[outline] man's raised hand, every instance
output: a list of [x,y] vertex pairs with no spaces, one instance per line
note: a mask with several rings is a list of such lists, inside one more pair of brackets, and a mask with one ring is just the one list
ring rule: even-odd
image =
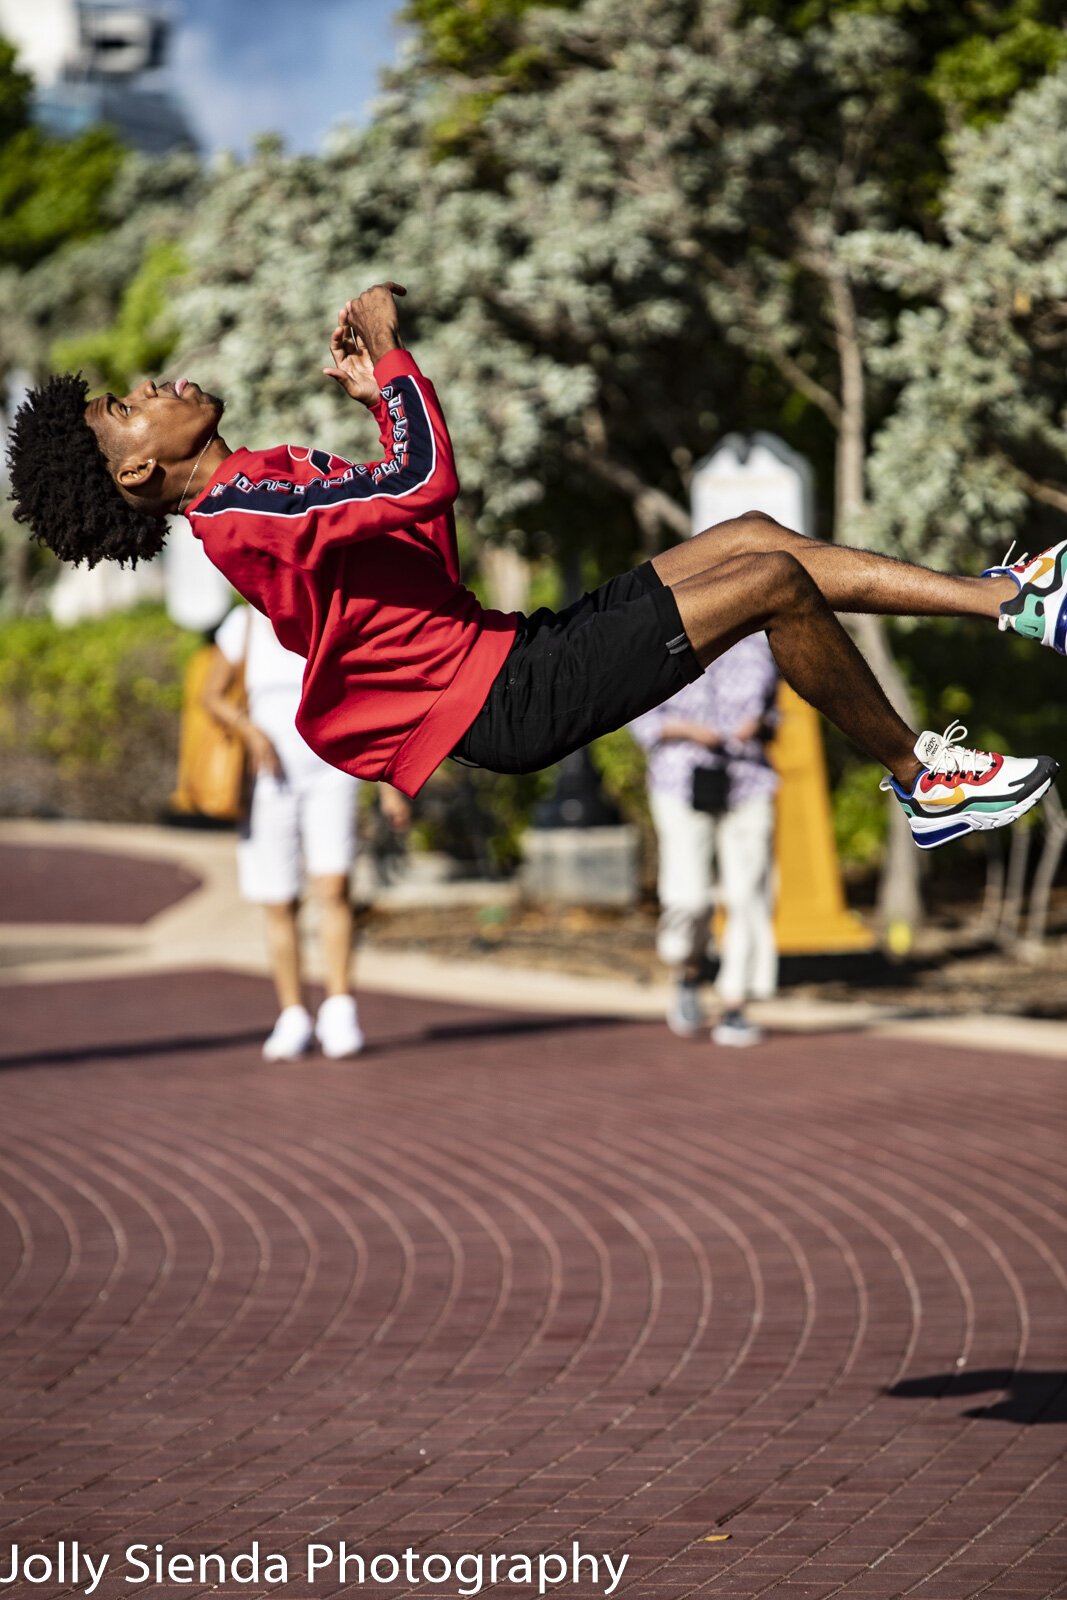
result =
[[341,384],[350,397],[370,407],[377,403],[381,392],[374,376],[374,363],[362,340],[353,331],[347,322],[347,307],[338,312],[338,323],[331,335],[330,350],[333,366],[324,368],[322,372]]
[[374,366],[389,350],[402,348],[394,295],[406,295],[405,287],[392,282],[372,286],[356,299],[348,301],[338,314],[338,323],[331,336],[330,351],[334,366],[324,368],[322,372],[341,384],[350,396],[372,407],[380,397],[380,390],[374,376]]
[[402,348],[399,330],[398,314],[394,296],[404,296],[407,289],[396,283],[388,281],[370,288],[354,299],[347,302],[343,310],[344,320],[369,354],[372,363],[377,363],[389,350]]

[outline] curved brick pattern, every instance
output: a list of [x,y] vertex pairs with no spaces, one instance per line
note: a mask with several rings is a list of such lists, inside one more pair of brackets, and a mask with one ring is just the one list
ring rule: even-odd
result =
[[451,1594],[456,1587],[301,1582],[309,1539],[375,1552],[527,1552],[570,1546],[630,1558],[619,1593],[658,1597],[1038,1597],[1060,1593],[1064,1577],[1063,1330],[1065,1323],[1062,1067],[1051,1061],[902,1048],[865,1038],[779,1039],[735,1055],[677,1041],[657,1026],[501,1015],[370,995],[362,1005],[373,1046],[359,1062],[264,1068],[255,1043],[270,1004],[258,980],[208,974],[4,992],[6,1069],[0,1075],[0,1442],[3,1542],[46,1551],[60,1538],[115,1557],[97,1596],[206,1593],[198,1584],[160,1591],[122,1582],[125,1545],[288,1552],[293,1577],[285,1590],[228,1581],[223,1595]]
[[191,871],[170,862],[74,848],[43,847],[21,844],[0,844],[0,922],[8,924],[52,924],[142,925],[198,888],[200,881]]

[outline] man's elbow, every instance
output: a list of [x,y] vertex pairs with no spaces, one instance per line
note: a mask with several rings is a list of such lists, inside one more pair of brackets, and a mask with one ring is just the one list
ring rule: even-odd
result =
[[458,477],[454,471],[446,469],[435,474],[430,490],[428,509],[433,516],[440,515],[448,511],[453,505],[458,496],[460,487]]

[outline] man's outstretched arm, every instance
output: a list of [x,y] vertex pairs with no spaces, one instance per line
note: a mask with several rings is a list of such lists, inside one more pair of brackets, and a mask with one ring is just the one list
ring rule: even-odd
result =
[[[196,509],[197,518],[227,517],[234,514],[258,517],[254,542],[283,561],[309,567],[338,545],[442,517],[448,513],[459,489],[451,443],[436,392],[400,342],[393,292],[398,285],[379,285],[343,307],[330,344],[335,366],[323,370],[373,411],[379,423],[384,453],[381,460],[367,464],[351,463],[321,452],[320,476],[302,485],[277,478],[235,481],[210,494]],[[310,460],[318,466],[318,452],[311,451]]]
[[[366,405],[378,423],[383,463],[392,462],[399,447],[404,454],[405,439],[397,439],[390,394],[383,395],[376,373],[377,364],[386,362],[393,352],[402,350],[395,296],[407,295],[403,286],[391,281],[368,290],[356,300],[349,300],[339,311],[337,324],[331,336],[330,351],[333,366],[323,369],[325,375],[337,380],[350,397]],[[439,412],[441,404],[433,393]],[[425,385],[427,381],[419,372],[419,377]],[[389,371],[397,364],[389,363]]]

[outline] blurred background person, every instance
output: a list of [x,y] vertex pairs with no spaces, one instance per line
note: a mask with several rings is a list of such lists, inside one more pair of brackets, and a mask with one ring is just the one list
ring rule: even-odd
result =
[[762,1033],[744,1014],[747,1001],[772,996],[777,983],[777,958],[772,925],[774,889],[774,799],[779,780],[767,756],[767,742],[773,729],[778,673],[764,634],[741,640],[671,699],[631,724],[631,730],[647,754],[647,781],[658,850],[658,955],[672,970],[675,988],[666,1020],[677,1035],[691,1038],[705,1027],[699,987],[709,943],[711,910],[718,903],[727,915],[717,987],[722,1010],[711,1037],[722,1046],[757,1043]]
[[[262,1051],[268,1061],[295,1059],[307,1052],[316,1038],[325,1055],[338,1059],[358,1054],[364,1042],[350,980],[353,920],[349,896],[349,875],[357,849],[356,806],[359,780],[328,765],[307,746],[295,727],[305,661],[279,644],[268,618],[241,604],[229,612],[215,633],[215,655],[204,683],[203,704],[219,723],[237,733],[246,747],[252,779],[250,802],[239,830],[238,873],[242,897],[264,908],[269,959],[280,1012]],[[318,908],[321,961],[326,994],[314,1022],[304,1002],[298,918],[304,871]],[[410,814],[407,799],[382,785],[381,805],[394,826],[405,826]],[[246,709],[226,697],[243,669]]]

